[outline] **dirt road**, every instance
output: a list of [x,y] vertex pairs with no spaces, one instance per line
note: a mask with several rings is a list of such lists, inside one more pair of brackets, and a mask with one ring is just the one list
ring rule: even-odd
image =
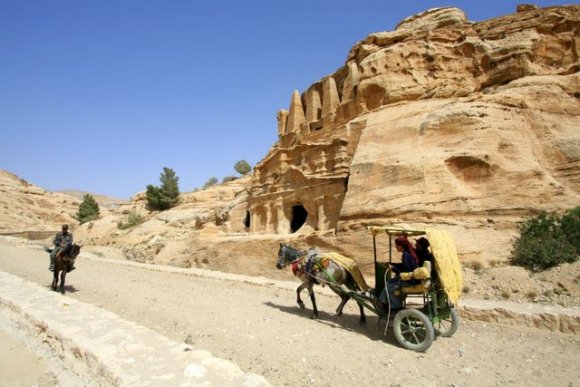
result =
[[[507,327],[463,320],[458,332],[451,338],[438,338],[426,353],[416,353],[400,348],[390,329],[387,336],[383,335],[384,324],[377,329],[377,317],[371,314],[363,327],[358,322],[358,310],[353,302],[346,305],[344,317],[336,318],[333,313],[339,301],[337,297],[318,296],[320,315],[318,320],[310,320],[310,310],[302,311],[295,305],[295,292],[273,285],[263,286],[125,266],[98,259],[87,259],[80,256],[77,270],[69,275],[67,296],[98,306],[159,332],[176,341],[185,341],[197,348],[211,351],[213,355],[236,362],[244,371],[262,374],[274,385],[299,386],[304,385],[327,386],[365,385],[442,386],[493,386],[497,385],[556,386],[569,386],[580,381],[580,372],[574,359],[580,359],[580,339],[574,336],[533,329]],[[47,256],[38,246],[0,241],[0,270],[13,274],[48,288],[51,279]]]

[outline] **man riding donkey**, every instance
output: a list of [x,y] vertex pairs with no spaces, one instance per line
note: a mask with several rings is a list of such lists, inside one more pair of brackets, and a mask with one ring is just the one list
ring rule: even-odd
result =
[[[55,247],[50,254],[50,261],[49,270],[54,272],[56,258],[58,254],[63,253],[69,248],[73,245],[73,235],[68,230],[69,226],[67,224],[63,224],[60,232],[57,233],[54,238],[53,243]],[[67,271],[69,272],[75,269],[74,263],[74,259],[70,259],[70,269]]]

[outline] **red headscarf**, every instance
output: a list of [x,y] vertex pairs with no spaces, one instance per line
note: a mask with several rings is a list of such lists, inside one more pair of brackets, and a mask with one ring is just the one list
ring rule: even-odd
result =
[[395,238],[395,244],[399,245],[404,246],[411,255],[413,258],[418,268],[419,265],[419,260],[415,251],[415,249],[411,242],[408,240],[406,235],[402,235]]

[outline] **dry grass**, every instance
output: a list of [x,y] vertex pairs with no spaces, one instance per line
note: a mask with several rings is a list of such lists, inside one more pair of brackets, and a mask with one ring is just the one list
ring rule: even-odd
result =
[[532,290],[533,291],[529,291],[525,294],[527,298],[531,301],[532,301],[538,297],[538,293],[537,292]]
[[472,269],[476,272],[481,272],[482,269],[483,271],[483,265],[481,262],[477,261],[470,261],[465,263],[465,266]]

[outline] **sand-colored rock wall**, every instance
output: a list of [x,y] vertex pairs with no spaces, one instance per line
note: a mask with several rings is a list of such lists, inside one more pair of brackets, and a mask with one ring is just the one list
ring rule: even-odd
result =
[[[413,227],[429,226],[447,228],[455,237],[461,259],[487,262],[507,260],[518,222],[543,210],[560,212],[580,204],[580,57],[580,6],[548,7],[520,6],[517,13],[473,24],[458,8],[437,8],[406,18],[392,31],[372,33],[353,46],[339,69],[315,82],[303,92],[292,91],[289,107],[277,113],[279,139],[247,177],[199,191],[183,194],[179,206],[160,213],[147,211],[144,193],[136,194],[131,202],[103,212],[100,219],[74,228],[75,237],[90,245],[102,245],[118,249],[131,260],[220,269],[262,272],[273,265],[278,241],[290,241],[302,247],[313,245],[326,250],[335,250],[358,260],[366,273],[372,260],[372,244],[366,225],[379,223]],[[1,172],[0,199],[4,200],[0,231],[56,230],[61,222],[71,222],[79,201],[66,195],[60,197]],[[132,214],[141,214],[143,223],[126,229],[118,226]],[[249,268],[238,262],[240,256],[255,258],[255,265]]]
[[[323,232],[334,229],[340,242],[321,236],[318,243],[336,244],[353,253],[363,248],[364,226],[375,223],[393,223],[415,227],[427,225],[451,228],[457,237],[460,251],[466,259],[506,260],[518,221],[541,210],[562,211],[580,204],[580,149],[579,58],[580,6],[545,8],[521,7],[518,13],[474,24],[457,8],[433,9],[403,20],[394,31],[371,34],[352,48],[343,67],[312,85],[300,98],[295,90],[288,111],[278,113],[280,139],[265,159],[256,166],[248,198],[250,216],[254,221],[251,231],[283,234]],[[306,228],[294,226],[301,217]],[[305,208],[300,214],[295,214],[296,205]]]
[[11,234],[20,232],[37,231],[49,231],[54,230],[58,231],[63,223],[76,223],[74,217],[77,212],[80,201],[76,198],[69,195],[47,191],[24,180],[9,172],[0,170],[0,233],[6,233]]

